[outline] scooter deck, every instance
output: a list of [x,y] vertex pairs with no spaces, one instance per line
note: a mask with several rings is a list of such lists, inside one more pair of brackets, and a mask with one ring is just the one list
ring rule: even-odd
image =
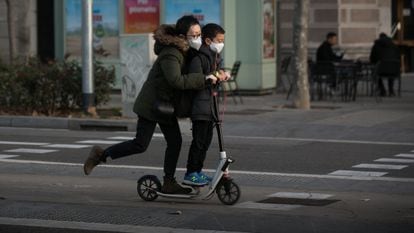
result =
[[175,198],[189,199],[194,198],[199,196],[199,194],[192,193],[186,194],[169,194],[156,191],[157,195],[164,197]]

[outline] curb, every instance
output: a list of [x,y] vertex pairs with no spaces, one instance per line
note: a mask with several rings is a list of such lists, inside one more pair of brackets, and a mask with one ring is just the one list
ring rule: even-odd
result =
[[19,127],[42,128],[58,129],[81,130],[90,130],[121,131],[136,131],[136,120],[117,120],[95,119],[70,118],[56,117],[43,117],[21,116],[0,116],[0,127]]
[[[0,116],[0,127],[10,127],[33,128],[61,129],[74,130],[107,131],[123,131],[136,132],[137,119],[110,120],[106,119],[77,118],[51,117],[43,117],[21,116]],[[182,133],[191,134],[191,121],[188,119],[179,119],[179,123],[180,127]],[[156,131],[160,132],[158,125]]]

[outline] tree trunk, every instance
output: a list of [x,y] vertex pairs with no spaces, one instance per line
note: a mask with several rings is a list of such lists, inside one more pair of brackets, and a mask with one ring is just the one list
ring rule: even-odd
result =
[[9,40],[9,63],[12,64],[14,60],[17,55],[16,38],[15,19],[14,8],[11,2],[11,0],[4,0],[6,1],[7,11],[8,30]]
[[293,53],[294,77],[295,83],[293,93],[294,94],[293,105],[297,108],[306,110],[310,109],[310,97],[309,93],[308,72],[308,48],[307,44],[308,38],[309,0],[295,0],[295,8],[293,24]]
[[31,50],[31,45],[35,42],[31,35],[32,25],[35,18],[30,13],[35,9],[32,9],[33,5],[33,0],[5,0],[7,9],[8,32],[9,36],[9,53],[10,65],[18,58],[26,59],[35,52]]

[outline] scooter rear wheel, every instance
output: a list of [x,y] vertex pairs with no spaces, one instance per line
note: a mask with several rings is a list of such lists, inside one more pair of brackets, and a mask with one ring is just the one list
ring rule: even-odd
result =
[[238,185],[231,179],[227,180],[228,179],[222,179],[219,183],[216,188],[216,192],[219,199],[223,204],[228,205],[232,205],[236,203],[239,199],[241,195],[240,189]]
[[137,181],[137,190],[138,194],[143,200],[148,201],[154,201],[158,196],[156,192],[160,192],[161,190],[161,183],[157,177],[153,175],[146,175],[142,177]]

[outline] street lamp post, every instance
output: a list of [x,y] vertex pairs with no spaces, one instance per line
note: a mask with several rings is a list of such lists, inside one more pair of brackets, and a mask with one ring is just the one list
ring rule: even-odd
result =
[[92,41],[93,37],[92,14],[92,8],[93,0],[82,0],[82,106],[84,111],[93,115],[96,115],[95,99],[93,77],[93,54]]

